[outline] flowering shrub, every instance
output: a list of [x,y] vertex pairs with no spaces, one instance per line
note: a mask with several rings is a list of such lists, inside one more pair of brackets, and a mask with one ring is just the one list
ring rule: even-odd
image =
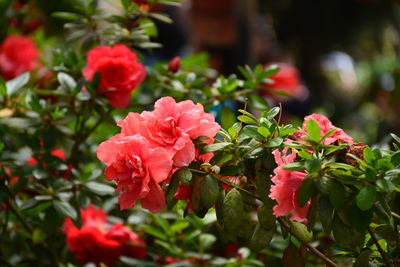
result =
[[[68,40],[61,40],[54,36],[47,39],[40,28],[33,32],[41,47],[57,47],[50,58],[48,49],[43,49],[40,56],[28,37],[9,35],[3,42],[0,55],[0,191],[1,265],[74,266],[91,263],[101,266],[153,266],[173,264],[183,266],[273,266],[307,262],[316,266],[365,266],[369,264],[396,266],[399,261],[399,244],[400,138],[394,133],[384,149],[366,145],[334,125],[327,117],[316,113],[305,117],[301,127],[286,123],[282,107],[269,107],[265,88],[296,96],[300,83],[297,71],[280,66],[239,67],[242,77],[218,75],[208,67],[204,57],[176,58],[144,68],[145,49],[156,49],[160,45],[150,40],[157,34],[155,20],[170,22],[170,17],[159,12],[164,4],[176,5],[178,1],[135,1],[121,0],[117,12],[110,14],[111,7],[92,1],[70,1],[77,13],[57,12],[53,16],[67,20]],[[39,68],[39,56],[48,75],[33,75]],[[19,39],[26,45],[27,49],[7,43]],[[5,3],[8,12],[15,12],[14,3]],[[16,25],[12,31],[25,32]],[[68,41],[68,49],[59,43]]]

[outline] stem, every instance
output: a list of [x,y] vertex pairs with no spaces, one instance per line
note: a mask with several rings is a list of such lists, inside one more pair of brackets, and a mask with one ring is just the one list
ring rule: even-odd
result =
[[320,258],[329,266],[336,267],[340,267],[330,259],[324,254],[320,251],[309,244],[302,241],[291,231],[291,227],[280,217],[277,218],[277,219],[282,226],[292,235],[296,237],[304,246],[314,254]]
[[32,234],[33,233],[33,229],[23,217],[19,211],[7,200],[5,200],[5,202],[8,208],[14,213],[17,218],[21,223],[26,230],[30,233]]
[[391,267],[393,266],[388,259],[385,253],[379,243],[371,227],[370,228],[369,226],[368,231],[376,246],[383,259],[386,264],[386,266]]
[[392,212],[391,211],[391,215],[397,219],[400,220],[400,215],[396,214],[398,213]]

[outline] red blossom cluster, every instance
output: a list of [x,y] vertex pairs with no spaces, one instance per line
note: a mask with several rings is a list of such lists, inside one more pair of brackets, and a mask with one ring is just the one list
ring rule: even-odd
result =
[[119,44],[112,47],[104,46],[97,47],[89,51],[87,58],[87,65],[83,72],[84,77],[88,80],[92,81],[96,72],[100,73],[99,93],[108,99],[110,104],[115,108],[124,108],[129,105],[131,97],[131,92],[136,89],[139,84],[146,78],[146,72],[144,67],[141,63],[137,61],[137,55],[126,46],[121,44]]
[[110,226],[107,222],[107,215],[103,210],[94,208],[91,203],[86,210],[81,209],[82,227],[77,228],[71,219],[67,218],[64,223],[63,228],[66,235],[66,240],[70,251],[74,253],[77,259],[83,263],[93,262],[99,267],[101,262],[111,267],[121,256],[126,256],[141,259],[145,258],[146,254],[146,243],[137,235],[128,228],[120,223]]
[[23,36],[15,35],[9,35],[0,46],[0,75],[6,80],[12,79],[25,72],[31,71],[39,66],[38,57],[39,59],[39,53],[34,42],[31,38]]
[[177,103],[170,97],[165,97],[158,100],[155,104],[154,111],[145,111],[141,113],[129,113],[126,118],[117,123],[121,128],[121,133],[100,144],[97,150],[97,157],[106,164],[105,175],[108,180],[115,181],[118,186],[117,191],[121,193],[119,200],[121,209],[133,208],[137,200],[141,201],[142,207],[153,212],[159,212],[165,205],[165,196],[160,184],[166,184],[177,167],[188,166],[196,157],[196,150],[193,141],[202,136],[208,137],[208,142],[212,142],[220,127],[215,121],[212,115],[204,112],[203,106],[199,104],[195,105],[192,101],[184,101]]
[[[288,164],[293,163],[297,155],[297,150],[293,149],[289,155],[287,147],[281,152],[278,150],[274,150],[273,153],[277,166],[274,171],[275,175],[271,178],[274,184],[271,187],[269,197],[277,201],[277,205],[273,208],[275,216],[285,216],[292,213],[292,217],[289,219],[300,222],[307,222],[307,217],[310,201],[303,207],[300,206],[297,199],[297,192],[305,176],[307,175],[305,171],[292,171],[284,170],[283,167]],[[336,130],[327,138],[321,144],[327,145],[335,143],[334,142],[352,144],[353,142],[353,138],[346,134],[343,130],[332,125],[332,123],[325,116],[318,114],[312,114],[304,118],[304,122],[301,130],[295,133],[295,141],[302,142],[302,138],[307,137],[307,132],[306,125],[309,120],[314,120],[319,125],[321,137],[325,135],[334,128]]]

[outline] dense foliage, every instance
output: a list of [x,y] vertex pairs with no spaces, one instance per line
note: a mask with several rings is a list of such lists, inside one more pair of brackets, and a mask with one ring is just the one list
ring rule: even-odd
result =
[[301,127],[281,122],[282,107],[269,105],[287,99],[302,90],[297,71],[291,67],[276,64],[238,67],[242,75],[223,76],[208,67],[206,55],[200,54],[145,66],[146,53],[160,46],[151,39],[157,35],[156,20],[172,24],[171,18],[159,11],[162,5],[179,5],[178,1],[163,0],[139,1],[122,0],[113,6],[107,6],[107,1],[70,0],[73,11],[57,12],[52,16],[66,20],[67,39],[45,34],[39,20],[33,30],[26,12],[35,8],[33,0],[24,5],[17,1],[0,2],[0,9],[11,23],[0,50],[0,241],[0,266],[78,266],[90,262],[105,266],[303,266],[307,263],[313,266],[398,266],[400,262],[400,137],[394,134],[387,149],[374,148],[356,140],[319,113],[306,116]]

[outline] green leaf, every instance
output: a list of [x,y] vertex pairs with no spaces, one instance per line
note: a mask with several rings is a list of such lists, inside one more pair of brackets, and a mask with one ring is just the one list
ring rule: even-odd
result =
[[279,137],[277,137],[273,139],[268,141],[265,145],[267,147],[276,147],[280,146],[283,142],[283,138]]
[[236,116],[234,112],[228,107],[224,106],[221,111],[221,119],[222,127],[225,129],[229,129],[236,121]]
[[173,234],[174,234],[183,230],[190,226],[190,225],[189,221],[183,220],[179,220],[174,223],[174,224],[170,226],[169,231]]
[[293,171],[301,171],[305,170],[304,162],[295,162],[293,163],[287,164],[284,166],[283,167],[284,170]]
[[269,120],[273,119],[278,113],[279,115],[280,109],[279,107],[275,107],[271,109],[265,113],[265,116],[263,113],[263,117],[265,117]]
[[375,154],[374,154],[372,149],[368,147],[367,147],[363,150],[363,154],[365,162],[370,165],[373,166],[373,163],[375,159]]
[[80,19],[81,17],[81,15],[73,13],[65,12],[55,12],[51,14],[53,15],[52,16],[56,18],[67,20],[75,21]]
[[309,160],[312,159],[312,155],[308,153],[303,150],[299,150],[297,153],[301,158]]
[[57,78],[61,85],[70,92],[72,92],[76,86],[77,85],[74,79],[68,74],[61,72],[60,71],[57,75]]
[[259,225],[257,225],[250,242],[250,247],[252,251],[257,252],[268,246],[272,239],[275,232],[275,228],[267,229],[264,228]]
[[[258,172],[256,178],[255,182],[257,193],[260,197],[264,203],[264,204],[268,203],[269,204],[273,203],[273,202],[268,196],[270,192],[271,180],[266,172]],[[271,208],[272,206],[273,205],[268,206]]]
[[179,183],[180,179],[178,175],[182,175],[180,173],[181,170],[177,170],[173,175],[169,183],[168,188],[166,194],[166,200],[168,204],[174,199],[174,196],[179,186]]
[[210,175],[207,175],[202,179],[200,187],[201,201],[202,205],[207,209],[211,208],[216,202],[218,198],[219,194],[220,187],[218,181]]
[[331,136],[331,135],[337,131],[337,129],[335,128],[333,129],[332,129],[325,134],[320,141],[321,143],[326,139]]
[[76,221],[77,217],[77,213],[76,211],[68,202],[56,200],[55,202],[54,200],[54,206],[57,211],[63,215],[67,217],[69,217]]
[[249,94],[248,97],[250,101],[249,102],[249,107],[252,109],[261,110],[265,110],[269,108],[269,106],[265,99],[255,94]]
[[343,223],[339,216],[335,215],[333,220],[332,227],[334,237],[337,243],[338,244],[346,248],[349,248],[354,249],[355,247],[359,247],[363,240],[363,236],[358,232],[354,229],[350,227]]
[[37,228],[33,231],[32,240],[34,244],[37,244],[42,243],[46,238],[46,233],[39,228]]
[[250,125],[244,126],[241,133],[257,140],[263,140],[266,138],[258,132],[258,128],[256,126]]
[[334,214],[334,210],[327,196],[322,196],[319,198],[318,205],[318,210],[321,223],[326,234],[330,234],[330,233],[332,229],[332,223]]
[[227,193],[224,200],[223,207],[224,228],[229,232],[230,232],[234,231],[241,223],[242,218],[243,220],[243,215],[244,205],[242,197],[240,193],[234,188]]
[[356,197],[357,206],[362,210],[367,210],[371,208],[375,202],[375,201],[377,194],[376,190],[374,186],[368,185],[360,190]]
[[110,186],[111,185],[95,182],[86,182],[84,186],[90,191],[98,195],[102,196],[106,195],[110,195],[114,193],[115,191],[114,187]]
[[368,249],[365,249],[358,255],[357,260],[352,267],[362,267],[369,266],[370,258],[371,254],[372,256],[373,251],[367,248]]
[[307,121],[306,126],[306,130],[309,138],[310,138],[315,141],[319,142],[321,137],[321,131],[319,126],[317,122],[311,119]]
[[308,176],[306,176],[303,180],[297,192],[297,200],[300,206],[300,207],[304,207],[312,196],[314,189],[314,179]]
[[[124,264],[124,266],[136,266],[145,267],[159,267],[160,265],[150,261],[141,260],[124,256],[122,256],[118,259]],[[103,267],[102,265],[101,267]]]
[[391,135],[393,139],[399,143],[400,143],[400,137],[395,134],[391,133],[390,135]]
[[217,239],[214,235],[207,233],[202,233],[204,234],[200,234],[198,238],[199,238],[199,246],[203,249],[207,249],[211,247],[216,241]]
[[232,145],[232,143],[226,142],[222,142],[218,143],[212,144],[205,146],[204,151],[205,153],[218,151],[223,149],[227,147]]
[[376,227],[374,231],[377,234],[384,239],[388,241],[396,241],[398,237],[398,233],[396,233],[393,229],[391,225],[387,224],[385,225],[380,225]]
[[252,125],[258,124],[256,123],[258,122],[253,119],[245,115],[241,115],[237,117],[238,120],[244,123]]
[[28,83],[30,78],[30,74],[27,72],[26,72],[13,79],[6,82],[7,95],[10,96],[16,93]]
[[396,166],[400,165],[400,150],[392,154],[391,159],[391,163]]
[[241,109],[237,110],[244,115],[249,117],[253,119],[255,121],[257,121],[257,118],[252,114],[245,110]]
[[186,186],[187,186],[191,183],[192,177],[192,172],[187,168],[182,168],[177,171],[176,170],[176,174],[181,182]]
[[47,173],[45,170],[39,169],[34,169],[32,173],[35,178],[39,180],[42,179],[46,178],[48,174]]
[[305,167],[308,172],[311,173],[319,171],[321,168],[321,160],[320,160],[316,158],[311,158],[313,159],[306,160],[305,163]]
[[163,240],[167,240],[167,237],[165,233],[164,233],[160,230],[156,228],[149,225],[142,225],[141,228],[142,229],[147,233],[159,239]]
[[268,138],[271,134],[271,133],[268,128],[267,128],[263,126],[262,126],[257,129],[258,133],[259,133],[266,138]]
[[225,195],[225,191],[224,190],[220,190],[218,198],[216,202],[216,203],[215,207],[217,220],[220,226],[223,226],[224,224],[223,211]]
[[276,228],[276,220],[274,214],[273,216],[273,212],[272,208],[265,205],[263,205],[258,208],[257,214],[260,226],[267,230],[274,229]]
[[330,179],[328,184],[329,196],[331,202],[334,208],[338,210],[341,210],[346,202],[346,191],[344,186],[340,183],[334,180]]
[[312,240],[312,233],[308,231],[307,227],[303,224],[298,222],[291,222],[291,230],[295,236],[297,238],[301,241],[308,243],[309,242]]
[[162,22],[169,24],[173,23],[173,21],[168,15],[159,13],[149,13],[149,16],[154,18]]

